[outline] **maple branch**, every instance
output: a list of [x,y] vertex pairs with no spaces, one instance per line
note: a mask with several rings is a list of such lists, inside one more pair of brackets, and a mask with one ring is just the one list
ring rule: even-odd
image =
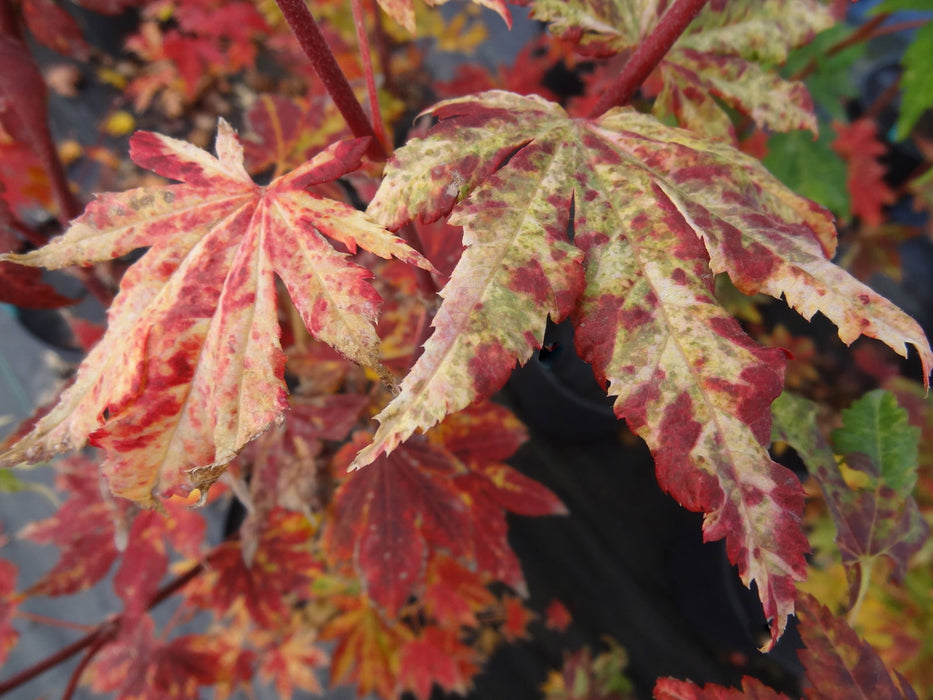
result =
[[71,700],[71,699],[86,668],[100,650],[115,636],[118,629],[118,625],[114,625],[111,630],[105,626],[99,630],[101,632],[82,658],[72,673],[65,691],[62,696],[62,700]]
[[293,33],[310,61],[315,72],[356,137],[371,137],[368,152],[369,156],[376,160],[385,160],[387,156],[362,107],[356,98],[348,81],[327,44],[317,24],[303,0],[275,0]]
[[378,95],[374,76],[372,55],[365,25],[365,18],[362,6],[361,0],[351,0],[351,5],[357,37],[360,56],[366,82],[369,100],[372,123],[375,133],[384,147],[388,146],[389,142],[385,131],[378,99]]
[[70,644],[43,660],[21,671],[0,684],[0,696],[22,685],[61,663],[95,643],[104,628],[109,623],[102,623],[100,626],[80,639]]
[[651,33],[637,48],[626,63],[620,75],[604,94],[587,117],[594,120],[610,109],[627,103],[647,77],[706,4],[708,0],[677,0]]
[[[123,620],[123,614],[101,623],[85,636],[0,683],[0,696],[22,685],[48,670],[62,663],[88,647],[92,647],[79,665],[76,673],[84,667],[104,644],[113,639],[118,632]],[[150,610],[176,593],[204,570],[204,565],[200,562],[158,590],[147,603],[146,610]],[[69,697],[66,690],[65,700]]]

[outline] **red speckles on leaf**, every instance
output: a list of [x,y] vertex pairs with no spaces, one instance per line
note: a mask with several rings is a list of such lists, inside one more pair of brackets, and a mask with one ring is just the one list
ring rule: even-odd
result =
[[59,451],[82,445],[86,439],[108,451],[102,467],[114,492],[149,505],[159,496],[206,488],[222,473],[222,468],[248,443],[281,417],[287,405],[279,336],[276,277],[283,281],[309,331],[348,357],[389,377],[380,363],[375,325],[379,296],[367,281],[372,273],[356,265],[329,243],[327,237],[353,250],[358,246],[383,257],[393,256],[431,270],[430,264],[390,233],[350,206],[305,191],[306,186],[331,180],[357,167],[366,139],[335,143],[306,163],[262,188],[252,182],[243,165],[243,150],[230,125],[220,121],[215,157],[191,144],[148,132],[136,133],[131,142],[131,156],[139,164],[183,184],[99,196],[62,237],[43,249],[12,259],[25,264],[59,267],[115,258],[142,246],[150,249],[124,276],[118,297],[110,310],[108,331],[79,369],[77,379],[47,416],[3,458],[5,463],[43,459]]

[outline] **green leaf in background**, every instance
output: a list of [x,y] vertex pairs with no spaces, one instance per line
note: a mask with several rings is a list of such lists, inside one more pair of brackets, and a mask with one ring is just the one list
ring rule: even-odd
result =
[[920,429],[909,424],[907,411],[899,406],[894,396],[886,390],[876,390],[866,394],[842,412],[843,427],[832,432],[831,438],[835,453],[842,455],[860,453],[868,457],[871,467],[868,474],[903,497],[909,496],[916,482],[917,472],[917,459]]
[[925,111],[933,107],[933,79],[931,79],[931,68],[933,68],[933,24],[929,24],[917,30],[912,42],[902,57],[903,73],[901,79],[902,96],[899,115],[896,127],[896,139],[902,140],[908,137],[912,128]]
[[854,32],[853,26],[840,23],[816,36],[812,42],[792,51],[781,71],[785,78],[806,73],[804,80],[816,107],[818,115],[838,120],[848,120],[844,103],[858,95],[859,89],[853,78],[854,72],[853,66],[866,55],[867,42],[858,42],[839,51],[830,50]]
[[850,218],[850,201],[846,185],[846,164],[831,147],[833,136],[832,130],[825,125],[820,128],[820,135],[815,141],[809,132],[799,131],[772,134],[768,141],[768,153],[762,161],[771,173],[794,191],[828,208],[841,220]]
[[0,493],[16,493],[28,491],[39,493],[45,496],[52,502],[58,504],[58,499],[54,491],[45,485],[24,480],[19,478],[14,470],[10,469],[0,469]]
[[[927,109],[933,108],[933,83],[930,73],[933,62],[933,24],[927,24],[916,32],[910,45],[905,52],[901,60],[903,71],[901,82],[902,93],[899,117],[896,126],[895,136],[899,141],[908,137],[912,128]],[[887,0],[872,9],[872,14],[878,14],[905,10],[912,11],[933,11],[933,0]]]
[[[817,404],[785,392],[772,405],[773,423],[772,438],[792,445],[820,486],[837,529],[836,542],[840,550],[849,585],[849,601],[854,617],[867,589],[874,560],[885,555],[893,562],[895,578],[902,579],[906,571],[909,558],[921,548],[928,534],[928,528],[911,494],[916,479],[919,429],[909,424],[907,412],[898,405],[893,395],[883,389],[868,393],[842,412],[843,426],[832,433],[832,449],[817,427]],[[850,487],[835,459],[834,454],[845,455],[848,466],[863,473],[868,481],[862,489]]]
[[872,9],[871,14],[877,14],[902,10],[912,10],[923,11],[928,10],[933,11],[933,0],[886,0]]

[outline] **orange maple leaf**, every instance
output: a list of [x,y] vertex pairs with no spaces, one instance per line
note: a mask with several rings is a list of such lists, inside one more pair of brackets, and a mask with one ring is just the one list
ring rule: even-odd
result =
[[157,497],[209,486],[242,448],[280,418],[287,405],[277,316],[275,276],[282,280],[310,333],[350,358],[389,377],[379,361],[375,326],[379,296],[366,280],[373,275],[333,248],[325,237],[341,242],[352,254],[359,248],[431,269],[429,262],[363,213],[308,191],[308,187],[334,179],[357,168],[367,140],[340,141],[264,188],[253,183],[243,166],[243,149],[231,126],[220,120],[216,158],[190,144],[153,133],[139,132],[131,140],[131,156],[136,163],[182,183],[99,196],[62,236],[40,250],[23,255],[0,256],[21,264],[57,268],[111,259],[148,245],[149,251],[123,277],[120,293],[109,312],[109,331],[80,366],[75,381],[33,431],[0,457],[1,464],[41,460],[89,442],[108,451],[102,468],[114,493],[144,504],[153,504]]

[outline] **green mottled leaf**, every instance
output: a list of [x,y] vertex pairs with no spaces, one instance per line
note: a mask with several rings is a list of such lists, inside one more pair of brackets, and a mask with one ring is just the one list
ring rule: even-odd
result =
[[[888,556],[895,565],[895,576],[903,577],[909,557],[919,550],[926,538],[928,529],[910,493],[916,480],[919,429],[908,424],[907,412],[899,407],[891,394],[880,389],[867,394],[843,412],[843,427],[832,433],[833,449],[817,428],[817,406],[808,400],[785,393],[772,406],[774,439],[787,442],[797,451],[820,486],[837,528],[836,541],[840,549],[850,585],[850,604],[854,604],[868,578],[874,558]],[[833,452],[846,455],[850,466],[864,472],[868,479],[866,487],[854,489],[848,485],[834,457]]]

